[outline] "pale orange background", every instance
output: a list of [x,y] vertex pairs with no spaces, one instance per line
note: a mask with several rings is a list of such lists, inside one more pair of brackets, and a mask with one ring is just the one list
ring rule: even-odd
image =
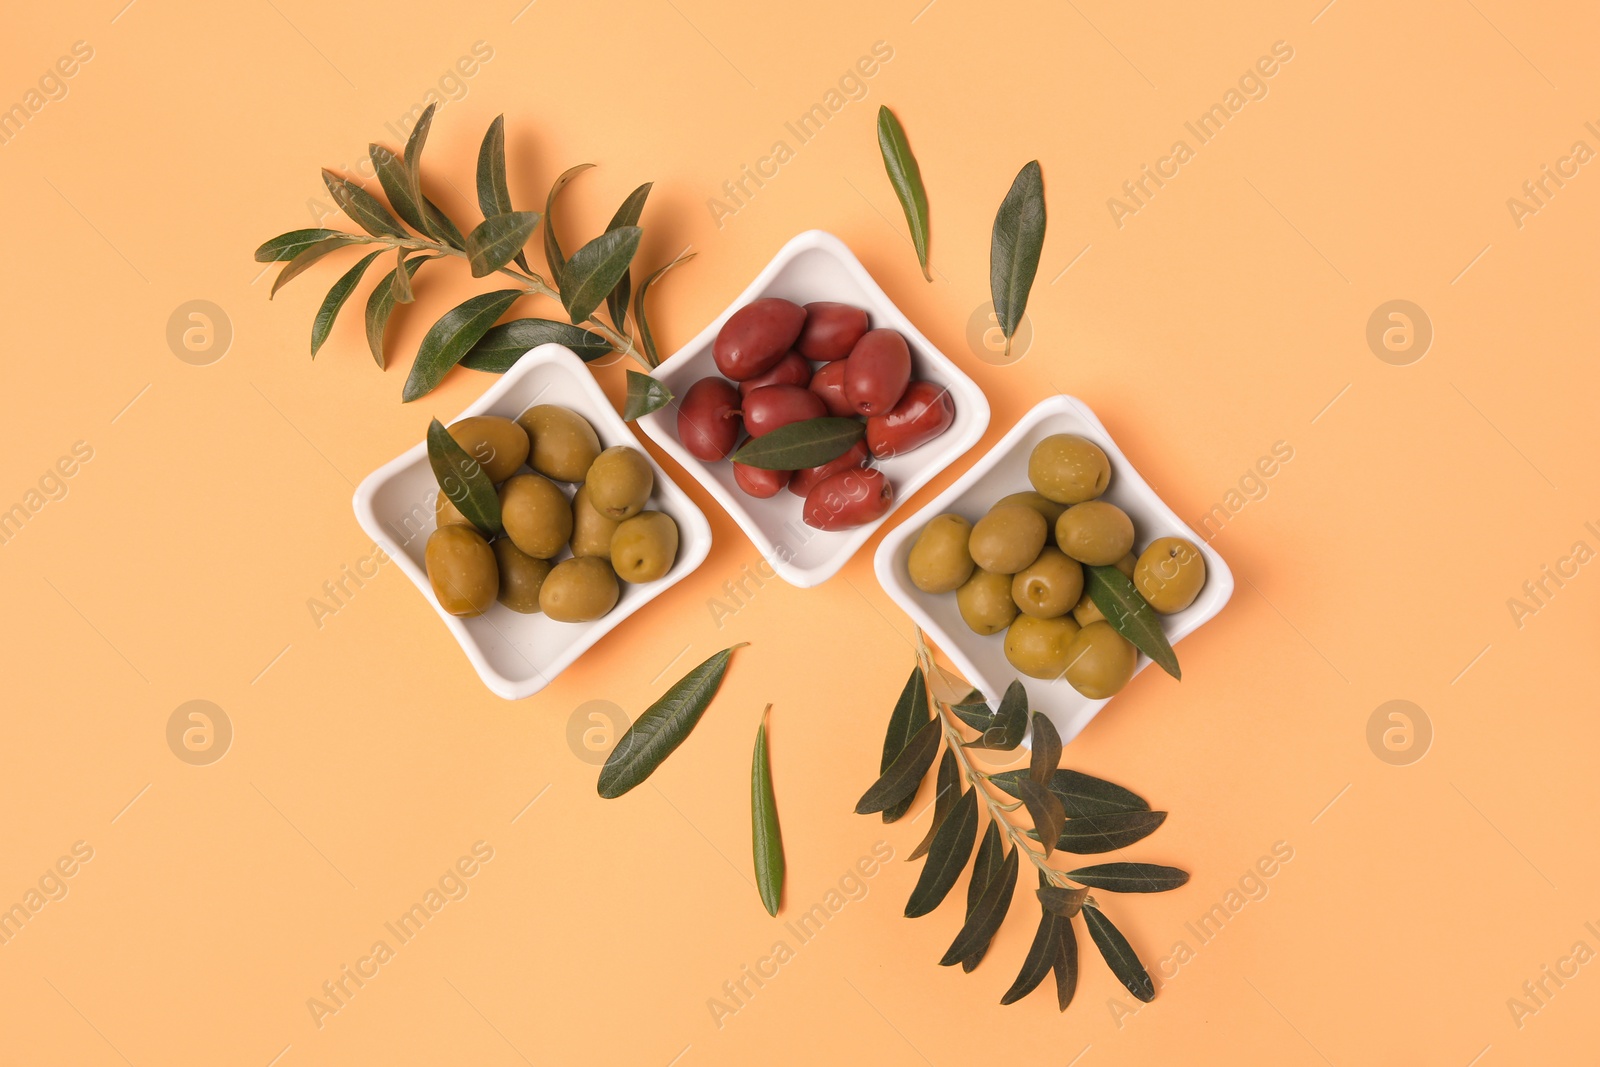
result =
[[[1585,569],[1519,629],[1506,603],[1600,519],[1593,457],[1599,180],[1593,162],[1519,229],[1505,203],[1600,120],[1592,11],[1496,1],[1181,4],[813,3],[789,16],[719,0],[364,4],[100,2],[12,9],[0,47],[0,102],[10,103],[80,39],[95,55],[0,153],[7,236],[0,272],[7,344],[0,506],[15,503],[79,440],[94,456],[0,553],[7,699],[0,900],[9,905],[79,840],[95,855],[0,954],[0,1062],[21,1064],[734,1063],[1563,1063],[1595,1048],[1600,964],[1590,964],[1518,1028],[1506,1003],[1600,921],[1593,663],[1600,580]],[[1138,1014],[1087,944],[1077,1003],[1061,1018],[1047,992],[1000,1009],[1037,914],[1024,899],[976,974],[935,966],[960,922],[955,901],[917,922],[900,917],[918,865],[891,862],[720,1029],[706,1005],[881,840],[903,858],[926,823],[882,824],[850,810],[875,773],[883,721],[911,662],[908,623],[876,585],[868,548],[820,589],[769,583],[719,630],[707,605],[757,554],[696,486],[716,536],[711,558],[530,701],[490,696],[415,588],[391,567],[318,628],[306,601],[371,549],[349,507],[354,483],[476,397],[489,379],[461,371],[422,403],[398,403],[408,356],[377,372],[353,301],[315,364],[305,351],[314,306],[341,268],[321,265],[270,302],[255,244],[311,220],[320,167],[353,164],[479,40],[494,53],[438,116],[427,154],[434,196],[470,222],[473,158],[488,120],[506,113],[513,198],[535,208],[560,169],[594,161],[566,196],[567,235],[594,234],[633,185],[654,179],[641,262],[656,265],[691,243],[700,256],[659,288],[654,315],[664,351],[692,337],[793,233],[816,226],[840,235],[925,332],[983,385],[994,408],[985,449],[1036,401],[1060,389],[1085,399],[1178,513],[1196,521],[1281,440],[1295,455],[1214,540],[1240,582],[1224,613],[1181,646],[1183,683],[1146,671],[1068,750],[1065,763],[1135,787],[1172,817],[1128,856],[1191,869],[1184,890],[1107,904],[1151,967],[1279,841],[1294,857]],[[566,737],[575,708],[602,699],[638,714],[677,673],[734,640],[748,640],[706,720],[646,787],[606,803]],[[1041,159],[1051,217],[1023,360],[991,366],[967,345],[968,319],[986,305],[989,223],[1012,174]],[[305,1004],[480,839],[495,849],[469,888],[319,1030]],[[1295,55],[1228,127],[1119,230],[1105,203],[1281,39]],[[894,58],[749,204],[718,228],[705,203],[881,39]],[[767,701],[789,873],[784,915],[768,919],[751,884],[747,776],[754,727]],[[873,136],[878,103],[903,117],[930,188],[935,282],[921,280]],[[1365,343],[1367,316],[1394,297],[1423,306],[1437,335],[1420,363],[1388,366]],[[166,720],[191,698],[222,706],[237,734],[220,763],[190,767],[167,749]],[[167,348],[168,315],[193,298],[221,305],[235,333],[224,359],[191,367]],[[1391,698],[1419,704],[1435,732],[1425,758],[1393,767],[1368,749],[1367,719]],[[391,337],[408,354],[437,314],[481,287],[456,264],[429,271]],[[899,521],[966,469],[976,450],[907,504]],[[618,398],[622,366],[598,372]]]

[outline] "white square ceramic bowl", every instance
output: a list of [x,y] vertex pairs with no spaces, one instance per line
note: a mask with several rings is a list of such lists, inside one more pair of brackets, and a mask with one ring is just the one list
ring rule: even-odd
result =
[[[485,684],[503,699],[519,699],[534,694],[625,619],[698,567],[706,559],[712,543],[709,522],[694,503],[653,460],[655,487],[647,507],[670,515],[677,525],[680,538],[677,559],[665,577],[647,584],[622,583],[619,601],[607,616],[587,624],[560,623],[541,614],[521,615],[496,602],[483,616],[460,619],[445,612],[436,601],[424,568],[424,544],[435,527],[434,506],[438,485],[421,442],[368,476],[355,491],[354,507],[360,525],[411,579],[450,630]],[[545,343],[525,355],[475,402],[450,421],[484,413],[513,418],[535,403],[554,403],[571,409],[589,420],[604,447],[638,444],[582,361],[565,346]]]
[[[907,569],[907,555],[924,525],[939,514],[954,512],[975,522],[1002,496],[1032,488],[1026,471],[1030,454],[1039,440],[1056,433],[1078,434],[1103,448],[1111,463],[1111,482],[1103,498],[1124,510],[1133,520],[1137,537],[1135,552],[1162,536],[1181,536],[1197,544],[1206,561],[1207,581],[1195,602],[1181,612],[1160,618],[1172,645],[1215,616],[1231,597],[1235,582],[1226,562],[1166,505],[1127,459],[1091,410],[1078,399],[1060,394],[1038,404],[979,461],[945,491],[887,535],[874,556],[879,583],[947,655],[960,673],[994,703],[1014,678],[1025,683],[1032,708],[1048,715],[1064,741],[1070,742],[1110,700],[1092,700],[1079,694],[1066,680],[1046,681],[1021,676],[1004,657],[1002,634],[985,637],[972,632],[961,619],[954,594],[925,594],[911,583]],[[1136,663],[1135,675],[1152,662],[1141,653]]]
[[736,487],[730,462],[707,463],[691,455],[678,441],[676,404],[638,420],[645,433],[701,483],[741,527],[781,577],[797,587],[812,587],[834,575],[900,505],[980,439],[990,419],[990,408],[980,388],[926,338],[892,302],[841,240],[821,230],[803,232],[788,242],[737,299],[689,343],[655,369],[654,374],[678,398],[699,378],[718,374],[711,351],[720,328],[735,311],[760,297],[781,297],[803,304],[824,299],[866,308],[872,328],[891,327],[904,335],[914,357],[913,377],[937,382],[948,390],[956,405],[955,421],[941,436],[908,454],[874,463],[894,486],[895,499],[890,511],[874,523],[843,531],[823,532],[804,524],[801,498],[785,490],[768,499],[751,498]]

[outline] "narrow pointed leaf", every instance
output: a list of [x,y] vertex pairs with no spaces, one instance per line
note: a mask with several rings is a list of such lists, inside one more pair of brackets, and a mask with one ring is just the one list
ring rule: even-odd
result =
[[430,103],[418,118],[410,133],[404,151],[404,164],[414,172],[420,169],[420,156],[431,128],[431,123],[438,103]]
[[1169,891],[1181,887],[1189,881],[1189,874],[1181,869],[1162,865],[1131,862],[1114,862],[1079,868],[1068,872],[1067,876],[1084,885],[1109,891],[1129,893],[1152,893]]
[[1020,743],[1026,731],[1029,717],[1028,701],[1025,689],[1020,681],[1014,680],[1008,687],[989,725],[978,739],[967,743],[964,747],[1007,751],[1014,750]]
[[1014,893],[1019,860],[1018,850],[1013,848],[1008,853],[1000,870],[986,887],[964,925],[940,961],[940,966],[949,966],[962,961],[979,948],[989,942],[1004,920]]
[[[932,719],[925,678],[920,667],[914,667],[895,704],[883,743],[879,773],[886,772],[921,727]],[[902,801],[890,806],[883,811],[883,822],[893,822],[904,815],[914,798],[914,791]]]
[[1088,893],[1088,888],[1070,888],[1047,885],[1043,885],[1035,892],[1041,904],[1046,911],[1069,919],[1080,911]]
[[625,421],[633,421],[645,415],[664,407],[674,399],[673,395],[662,382],[651,376],[628,369],[626,377],[627,387],[624,415]]
[[1043,846],[1046,857],[1050,855],[1067,822],[1065,812],[1060,800],[1044,786],[1029,778],[1020,783],[1021,798]]
[[256,262],[268,263],[292,260],[302,252],[322,241],[337,240],[348,242],[368,242],[369,238],[325,228],[310,228],[290,231],[266,241],[255,250],[254,257]]
[[929,243],[928,202],[919,167],[899,120],[887,106],[880,106],[877,126],[878,140],[886,171],[906,217],[915,250],[924,276],[930,281],[928,247]]
[[471,369],[502,374],[528,351],[542,344],[553,343],[565,345],[587,363],[612,351],[610,344],[600,335],[565,322],[535,318],[521,318],[494,326],[483,335],[460,361],[461,365]]
[[1019,1000],[1035,989],[1051,971],[1057,955],[1058,928],[1062,920],[1050,911],[1045,910],[1017,977],[1000,1001],[1001,1005],[1008,1005]]
[[767,718],[772,707],[768,704],[758,730],[753,757],[751,794],[754,865],[759,892],[763,903],[770,915],[776,916],[779,909],[785,873],[785,861],[772,781],[767,738]]
[[1082,912],[1093,941],[1113,973],[1129,992],[1141,1001],[1148,1002],[1155,997],[1154,983],[1130,944],[1113,923],[1097,908],[1091,904],[1085,904]]
[[1174,678],[1182,678],[1176,656],[1162,628],[1157,614],[1138,592],[1129,578],[1114,567],[1108,566],[1085,566],[1085,590],[1113,628]]
[[361,187],[328,170],[323,170],[322,174],[325,184],[336,203],[350,218],[373,236],[386,236],[405,237],[409,235],[383,204]]
[[555,205],[558,195],[573,177],[595,165],[586,163],[569,168],[556,178],[547,195],[545,215],[544,248],[552,278],[560,289],[565,289],[564,271],[565,261],[556,232]]
[[599,795],[608,799],[619,797],[643,782],[688,736],[718,691],[734,651],[746,643],[740,643],[713,655],[668,689],[621,737],[602,768],[597,785]]
[[768,470],[801,470],[827,463],[845,453],[865,436],[865,423],[855,418],[825,416],[791,423],[751,440],[738,450],[732,458],[736,462]]
[[908,856],[908,860],[914,860],[926,854],[932,845],[940,827],[961,794],[960,772],[953,752],[947,747],[942,755],[936,777],[936,788],[933,814],[924,838]]
[[[624,201],[606,227],[608,231],[639,224],[644,204],[654,183],[647,182],[635,189]],[[625,320],[632,289],[630,272],[626,268],[617,284],[607,295],[606,300],[609,316],[618,332],[626,332]]]
[[513,212],[489,217],[466,237],[466,249],[473,277],[483,277],[495,272],[508,263],[520,252],[537,226],[540,218],[538,212]]
[[1149,811],[1086,816],[1067,820],[1065,827],[1057,841],[1056,847],[1063,851],[1076,854],[1096,854],[1111,851],[1128,846],[1150,835],[1164,822],[1167,812]]
[[562,300],[572,322],[577,323],[590,317],[627,271],[642,238],[642,230],[635,225],[608,231],[578,249],[564,265],[560,289]]
[[951,705],[951,709],[965,724],[981,733],[987,730],[993,723],[993,711],[985,701],[977,700]]
[[288,282],[332,252],[351,246],[354,242],[341,237],[325,239],[305,247],[293,257],[278,274],[269,293],[269,300]]
[[908,797],[913,797],[937,753],[940,737],[939,722],[931,718],[916,733],[880,777],[859,799],[855,808],[857,815],[883,811]]
[[[365,322],[368,344],[377,365],[382,370],[386,364],[383,349],[383,343],[386,327],[396,303],[395,282],[398,268],[384,277],[374,288],[369,296],[365,311]],[[423,256],[407,258],[404,262],[407,275],[413,276],[423,263],[438,257]]]
[[1051,720],[1041,713],[1034,712],[1032,716],[1032,746],[1029,771],[1030,777],[1041,785],[1048,785],[1058,767],[1062,751],[1062,743],[1059,734]]
[[1022,319],[1039,263],[1046,226],[1046,213],[1041,171],[1037,161],[1031,161],[1021,169],[1001,204],[993,225],[991,248],[991,295],[996,316],[1005,338],[1008,355],[1012,338]]
[[937,830],[925,863],[905,909],[906,917],[919,917],[932,911],[941,903],[955,883],[971,858],[978,825],[978,797],[974,788],[969,787]]
[[372,142],[369,146],[369,154],[381,186],[395,214],[412,228],[425,235],[429,232],[424,222],[420,200],[409,170],[402,157],[383,145]]
[[639,284],[634,313],[638,336],[648,363],[653,367],[659,365],[660,360],[655,341],[647,321],[645,299],[648,291],[652,285],[672,268],[693,258],[695,253],[687,252],[681,254],[669,263],[653,272]]
[[466,251],[465,239],[458,227],[446,214],[424,195],[422,202],[428,223],[428,230],[441,240],[459,250]]
[[410,282],[412,272],[408,270],[399,270],[406,264],[407,254],[407,249],[400,249],[397,254],[397,269],[393,270],[385,277],[392,287],[394,300],[399,303],[411,303],[414,298]]
[[424,337],[402,392],[402,400],[409,402],[429,393],[479,340],[516,299],[523,295],[522,291],[513,289],[481,294],[466,301],[441,317]]
[[[980,844],[974,861],[968,886],[965,917],[970,919],[985,889],[1003,868],[1005,856],[1003,842],[997,823],[991,819]],[[987,951],[989,942],[984,942],[962,959],[963,972],[969,973],[976,968]]]
[[[1058,768],[1051,777],[1048,786],[1061,799],[1068,818],[1079,818],[1084,816],[1149,810],[1148,802],[1136,794],[1116,784],[1072,770]],[[1019,769],[991,774],[990,781],[1013,797],[1020,797],[1019,785],[1028,775]]]
[[351,295],[370,264],[381,254],[381,250],[369,254],[352,267],[336,281],[324,298],[314,318],[310,350],[313,357],[328,337],[338,314]]
[[[509,192],[506,170],[504,119],[503,113],[490,124],[480,147],[476,176],[476,193],[481,212],[486,217],[508,214],[514,210]],[[529,269],[525,253],[519,250],[514,259],[523,270]]]
[[1056,960],[1054,964],[1059,1012],[1064,1012],[1070,1004],[1075,994],[1079,967],[1078,944],[1074,925],[1069,919],[1059,924]]
[[478,461],[457,442],[441,422],[432,419],[427,434],[427,450],[429,461],[439,486],[451,503],[486,537],[496,536],[502,531],[499,501],[494,486]]

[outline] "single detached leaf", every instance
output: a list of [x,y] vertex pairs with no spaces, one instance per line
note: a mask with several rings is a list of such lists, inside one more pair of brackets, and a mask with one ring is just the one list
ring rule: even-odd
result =
[[1082,912],[1093,940],[1112,972],[1131,994],[1141,1001],[1150,1002],[1155,996],[1154,983],[1129,943],[1113,923],[1094,905],[1086,903]]
[[[397,296],[395,285],[398,275],[398,267],[383,278],[370,293],[365,311],[366,334],[370,350],[379,369],[383,369],[386,365],[383,350],[383,343],[386,327],[395,305]],[[437,257],[431,256],[419,256],[403,260],[407,276],[413,276],[423,263]]]
[[978,798],[975,788],[968,788],[948,816],[939,826],[926,860],[905,909],[906,917],[918,917],[932,911],[941,903],[960,876],[972,855],[978,824]]
[[[886,772],[921,727],[932,719],[925,678],[919,666],[914,667],[895,704],[883,743],[879,773]],[[885,823],[894,822],[907,812],[915,796],[914,790],[901,801],[886,808],[882,816]]]
[[785,861],[772,781],[767,738],[767,720],[771,707],[770,703],[765,710],[756,738],[751,775],[751,797],[754,865],[760,897],[769,914],[775,916],[779,909],[785,873]]
[[380,183],[391,206],[400,219],[425,236],[429,231],[424,222],[423,209],[419,193],[412,181],[412,176],[403,158],[382,144],[372,143],[369,147],[369,155]]
[[429,460],[439,486],[451,503],[486,537],[496,536],[502,531],[499,501],[493,484],[479,462],[463,448],[437,419],[432,419],[427,434],[427,449]]
[[1031,161],[1021,169],[1001,204],[993,225],[991,248],[991,295],[996,316],[1006,341],[1006,353],[1009,354],[1011,340],[1022,319],[1039,263],[1046,226],[1046,214],[1041,170],[1038,161]]
[[311,339],[311,355],[314,356],[330,334],[335,319],[369,266],[383,251],[379,250],[368,254],[337,280],[326,295],[314,318]]
[[1043,885],[1035,892],[1042,906],[1047,911],[1065,918],[1071,918],[1079,912],[1088,893],[1088,888],[1068,888],[1049,885]]
[[674,399],[673,395],[662,382],[652,376],[629,370],[626,375],[627,391],[623,418],[627,421],[632,421],[664,407]]
[[639,326],[639,343],[644,346],[644,358],[653,367],[661,366],[661,356],[656,350],[656,336],[650,332],[650,322],[644,315],[644,296],[662,275],[680,263],[687,263],[696,255],[692,252],[684,252],[664,267],[659,267],[647,278],[639,284],[639,294],[633,303],[633,321]]
[[1013,680],[1008,687],[990,723],[979,738],[967,743],[964,747],[1007,751],[1014,750],[1020,743],[1026,731],[1029,719],[1028,698],[1024,687],[1020,681]]
[[1070,1004],[1075,993],[1078,974],[1078,944],[1074,927],[1070,919],[1060,922],[1056,957],[1054,965],[1059,1012],[1064,1012]]
[[521,318],[489,328],[460,361],[461,365],[476,370],[502,374],[531,349],[546,343],[558,343],[570,349],[587,362],[611,352],[611,345],[600,335],[565,322],[535,318]]
[[1001,1005],[1008,1005],[1019,1000],[1035,989],[1050,972],[1054,964],[1058,949],[1057,942],[1059,938],[1058,926],[1064,921],[1049,910],[1044,910],[1034,938],[1017,977],[1000,1001]]
[[1085,566],[1085,589],[1111,626],[1174,678],[1182,678],[1176,656],[1163,631],[1157,614],[1138,592],[1129,578],[1112,566]]
[[1169,891],[1183,886],[1189,879],[1188,872],[1169,866],[1131,862],[1113,862],[1085,867],[1067,872],[1067,876],[1084,885],[1109,891],[1131,893],[1152,893]]
[[397,251],[397,268],[389,273],[386,279],[390,283],[395,301],[401,303],[413,303],[414,297],[410,283],[411,271],[397,269],[405,264],[408,253],[407,249],[402,248]]
[[936,788],[933,813],[924,838],[908,856],[908,860],[914,860],[926,854],[932,845],[940,827],[961,793],[960,772],[953,751],[947,746],[941,758],[936,778]]
[[1022,799],[1042,843],[1046,857],[1050,855],[1067,821],[1064,809],[1060,800],[1044,786],[1030,778],[1022,781],[1019,786]]
[[[974,860],[968,887],[965,917],[970,920],[984,891],[1003,868],[1005,857],[1001,834],[997,823],[992,818],[988,824]],[[988,948],[988,942],[984,942],[962,959],[963,972],[970,973],[980,963]]]
[[974,908],[949,948],[939,962],[941,966],[949,966],[962,961],[979,948],[989,942],[1002,924],[1011,902],[1014,891],[1019,861],[1018,849],[1013,848],[1007,854],[1000,870],[985,888]]
[[560,290],[563,303],[572,321],[577,323],[589,318],[626,273],[640,242],[642,231],[638,226],[629,226],[606,232],[578,249],[564,265]]
[[541,219],[537,212],[513,212],[507,214],[490,216],[466,237],[466,249],[473,277],[483,277],[493,273],[511,261],[521,251]]
[[445,314],[430,329],[422,341],[402,393],[402,401],[409,402],[429,393],[476,343],[523,292],[513,289],[496,291],[475,296]]
[[862,796],[855,807],[856,814],[868,814],[885,810],[915,793],[937,754],[941,733],[938,719],[930,719],[920,728],[881,776]]
[[[1049,790],[1060,797],[1068,818],[1132,811],[1149,811],[1149,804],[1142,797],[1118,785],[1070,769],[1057,769],[1048,782]],[[996,773],[990,776],[990,781],[1013,797],[1020,797],[1019,784],[1028,775],[1020,769]]]
[[849,451],[865,434],[865,422],[854,418],[825,416],[791,423],[748,442],[731,457],[736,462],[768,470],[800,470],[825,464]]
[[[491,123],[480,146],[476,175],[476,191],[480,210],[486,218],[510,213],[514,211],[509,192],[506,171],[504,120],[503,113]],[[525,253],[519,250],[513,260],[524,270],[529,269]]]
[[925,278],[931,282],[928,264],[928,202],[919,167],[899,120],[887,106],[880,106],[877,126],[878,140],[887,174],[905,214],[916,253]]
[[1062,851],[1078,854],[1098,854],[1128,846],[1150,835],[1164,822],[1167,812],[1145,811],[1086,816],[1067,820],[1066,825],[1057,841],[1056,847]]
[[1050,719],[1041,713],[1035,711],[1032,715],[1032,746],[1029,771],[1030,777],[1041,785],[1047,786],[1058,767],[1062,751],[1062,743],[1058,732]]
[[358,185],[324,168],[322,174],[325,184],[336,203],[348,216],[370,234],[377,236],[408,237],[407,232],[378,200]]
[[[625,227],[635,226],[639,223],[643,208],[653,183],[647,182],[635,189],[623,202],[607,226],[607,232]],[[608,313],[616,329],[620,332],[626,332],[625,319],[632,289],[630,272],[625,269],[617,284],[606,297]]]
[[564,289],[566,284],[564,278],[565,261],[556,232],[555,205],[558,195],[570,180],[578,174],[595,166],[587,163],[575,166],[564,171],[553,183],[547,195],[545,215],[546,224],[544,235],[544,242],[546,257],[552,277],[559,288]]
[[302,252],[322,241],[335,240],[350,242],[368,242],[368,238],[324,228],[310,228],[290,231],[273,238],[259,246],[254,253],[255,261],[265,263],[292,260]]
[[321,240],[305,247],[290,260],[276,278],[269,293],[269,300],[284,285],[329,254],[340,249],[351,246],[353,242],[342,237]]
[[600,796],[609,799],[621,796],[641,783],[686,739],[718,691],[734,651],[747,643],[740,643],[713,655],[672,686],[634,722],[619,740],[600,771],[597,787]]

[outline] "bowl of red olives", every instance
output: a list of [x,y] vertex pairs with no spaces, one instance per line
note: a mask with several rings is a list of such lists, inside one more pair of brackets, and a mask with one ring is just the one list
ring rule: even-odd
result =
[[990,408],[980,388],[928,340],[892,302],[841,240],[823,231],[807,231],[788,242],[737,299],[703,331],[653,372],[675,397],[671,404],[639,420],[640,428],[710,492],[756,545],[776,573],[795,586],[812,587],[835,574],[898,506],[977,442],[989,424]]

